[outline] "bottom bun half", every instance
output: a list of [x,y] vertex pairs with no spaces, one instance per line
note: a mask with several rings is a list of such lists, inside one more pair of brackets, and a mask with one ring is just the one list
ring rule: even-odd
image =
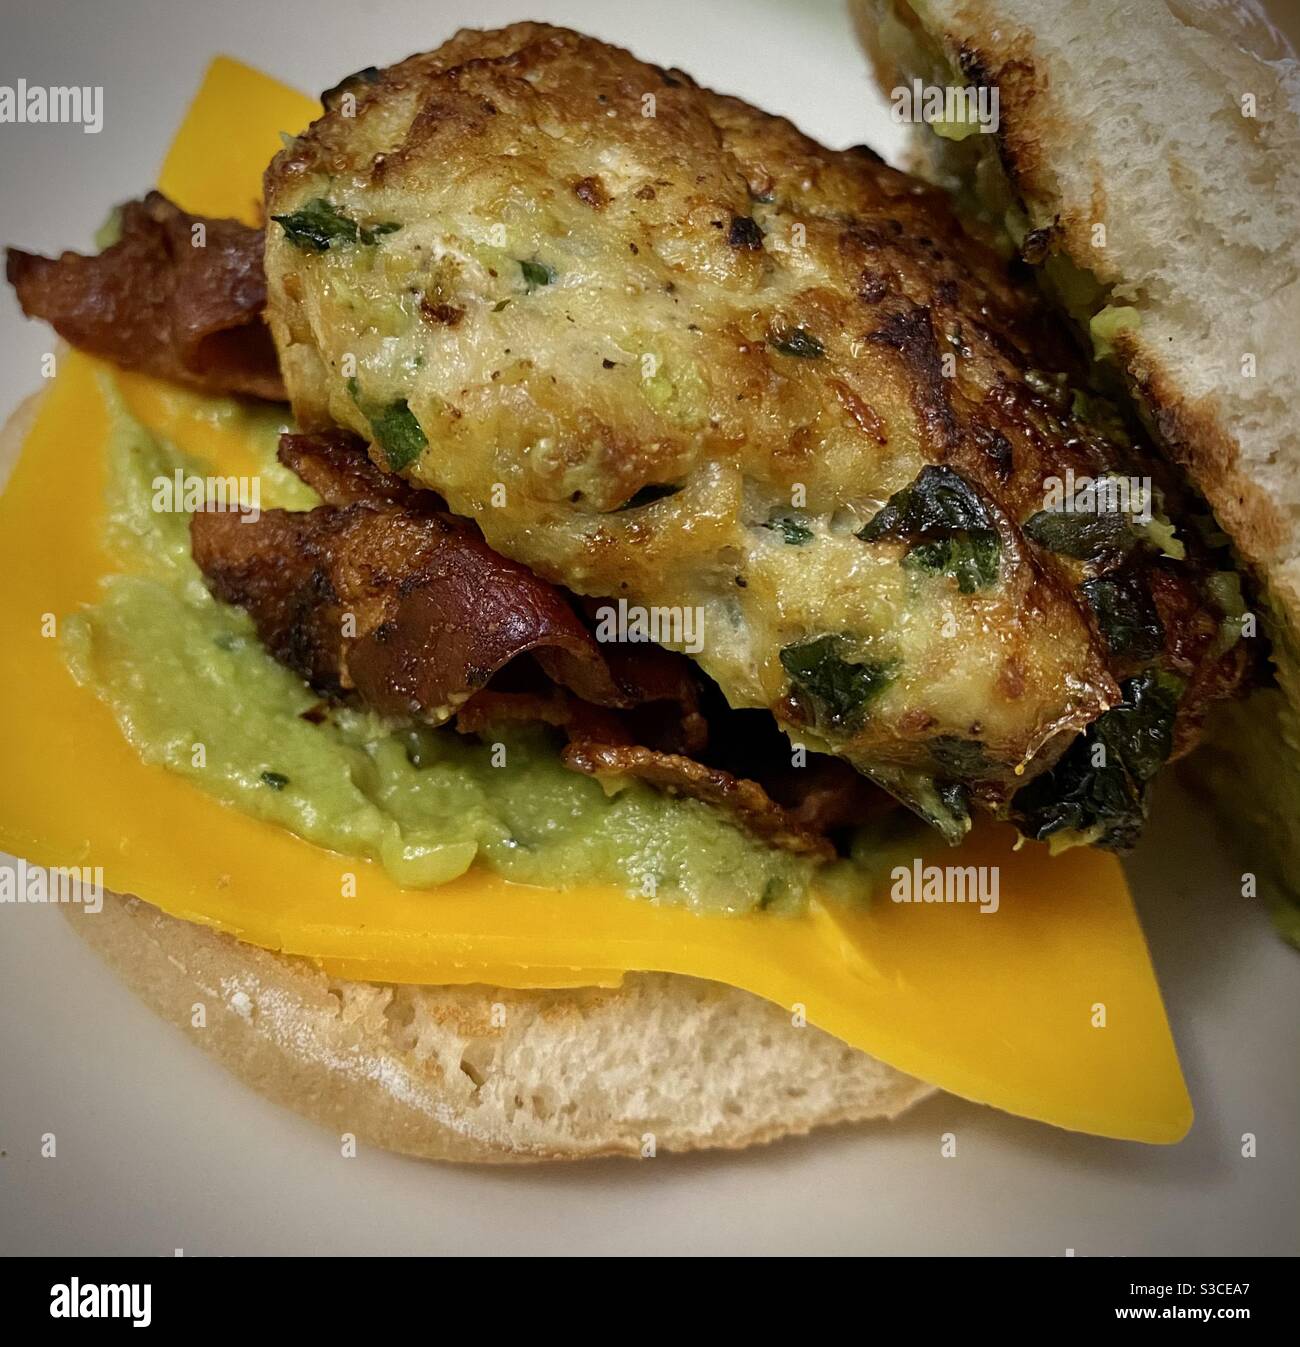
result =
[[135,898],[106,894],[101,913],[72,915],[73,926],[144,1001],[253,1089],[357,1143],[437,1160],[516,1162],[741,1147],[804,1133],[821,1125],[894,1117],[933,1089],[811,1026],[796,1027],[789,1012],[740,990],[702,980],[667,974],[629,974],[618,989],[514,990],[481,986],[402,986],[334,979],[308,961],[268,951],[166,914]]

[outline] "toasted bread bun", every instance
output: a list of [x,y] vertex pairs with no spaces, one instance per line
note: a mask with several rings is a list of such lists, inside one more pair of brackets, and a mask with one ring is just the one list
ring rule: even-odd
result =
[[[1001,99],[997,135],[951,142],[917,126],[920,167],[933,176],[970,175],[994,143],[1030,230],[1050,229],[1047,248],[1098,279],[1111,303],[1135,306],[1141,323],[1114,338],[1122,365],[1164,441],[1231,535],[1240,554],[1268,583],[1272,597],[1293,630],[1300,628],[1300,422],[1295,412],[1300,375],[1300,64],[1255,4],[1204,0],[947,0],[859,0],[882,87],[938,77],[935,46],[959,81],[996,86]],[[1242,98],[1253,97],[1254,116],[1243,115]],[[1254,356],[1255,374],[1242,373],[1247,356]]]
[[[810,1026],[795,1028],[788,1012],[747,993],[711,982],[664,974],[628,975],[617,990],[516,991],[479,986],[413,987],[331,979],[308,961],[276,954],[165,914],[141,901],[108,894],[99,914],[76,913],[72,925],[148,1005],[257,1091],[360,1143],[432,1159],[487,1162],[532,1161],[742,1147],[828,1124],[896,1115],[932,1089]],[[204,1027],[194,1027],[196,1002],[204,1007]]]
[[1215,746],[1190,765],[1234,825],[1243,865],[1271,880],[1285,930],[1300,944],[1300,718],[1300,196],[1300,62],[1253,0],[854,0],[858,27],[885,91],[921,81],[996,86],[1000,121],[997,133],[952,141],[916,125],[914,169],[976,202],[1005,191],[1021,213],[1014,230],[1043,231],[1034,241],[1100,283],[1089,310],[1108,303],[1137,309],[1139,324],[1114,336],[1115,357],[1140,410],[1165,450],[1213,509],[1262,601],[1282,695],[1270,691],[1223,712]]

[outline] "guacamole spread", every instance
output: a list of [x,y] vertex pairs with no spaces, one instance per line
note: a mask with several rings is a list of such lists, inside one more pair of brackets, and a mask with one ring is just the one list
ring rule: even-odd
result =
[[[552,730],[511,726],[481,742],[448,729],[393,722],[354,708],[326,705],[261,647],[247,614],[213,599],[190,555],[187,513],[158,507],[158,483],[221,470],[182,454],[131,416],[110,375],[103,378],[113,426],[107,453],[106,546],[121,571],[105,581],[100,599],[62,622],[64,650],[75,677],[110,706],[123,732],[146,761],[164,765],[222,801],[348,857],[374,858],[402,885],[432,888],[482,863],[509,880],[554,887],[588,882],[611,884],[631,894],[715,911],[802,910],[815,864],[754,840],[709,806],[632,783],[614,791],[561,766]],[[241,438],[255,448],[261,508],[310,508],[315,494],[275,460],[275,446],[282,423],[274,409],[252,409],[224,399],[203,399],[203,416],[237,420]],[[860,893],[870,886],[856,864],[844,861],[829,878]]]

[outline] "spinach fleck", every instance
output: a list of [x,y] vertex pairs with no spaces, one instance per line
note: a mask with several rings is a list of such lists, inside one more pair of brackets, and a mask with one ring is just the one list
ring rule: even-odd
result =
[[960,593],[969,594],[996,583],[999,572],[1000,543],[995,532],[981,532],[914,544],[904,558],[904,566],[934,573],[946,574],[957,580]]
[[813,530],[792,516],[774,516],[761,526],[767,529],[780,532],[787,545],[800,546],[810,542],[815,536]]
[[1149,589],[1139,574],[1127,571],[1089,579],[1082,584],[1082,591],[1095,615],[1100,633],[1114,655],[1143,662],[1153,659],[1164,647],[1164,629]]
[[849,662],[841,657],[842,637],[826,635],[807,642],[793,644],[782,649],[779,658],[797,693],[808,701],[818,721],[833,727],[847,727],[860,719],[870,701],[880,694],[892,679],[894,664],[881,662]]
[[1092,561],[1108,553],[1126,553],[1139,541],[1130,526],[1130,516],[1117,512],[1042,510],[1030,517],[1023,526],[1023,531],[1030,540],[1051,551],[1078,560]]
[[529,260],[522,260],[518,263],[529,293],[537,288],[551,284],[555,280],[556,273],[549,267],[544,264]]
[[975,488],[953,469],[942,465],[926,465],[911,484],[897,492],[855,536],[868,542],[894,538],[911,543],[903,563],[912,568],[949,575],[956,580],[960,591],[968,594],[997,582],[1001,545],[991,512]]
[[276,215],[271,218],[281,226],[287,239],[295,246],[306,251],[327,252],[331,247],[356,244],[373,245],[382,236],[399,230],[402,226],[396,222],[383,222],[368,227],[360,225],[325,198],[313,198],[298,210],[284,215]]
[[411,411],[405,398],[399,398],[378,411],[366,414],[377,442],[383,450],[391,470],[399,471],[417,460],[428,443],[427,439],[416,417]]
[[1183,680],[1162,672],[1150,670],[1122,684],[1123,700],[1092,723],[1074,742],[1054,767],[1022,788],[1012,799],[1012,816],[1026,836],[1043,841],[1059,833],[1073,834],[1111,850],[1126,851],[1136,842],[1146,818],[1145,789],[1172,751],[1175,718]]
[[775,349],[786,355],[806,359],[814,359],[822,357],[825,353],[823,343],[815,336],[800,327],[771,329],[766,342]]

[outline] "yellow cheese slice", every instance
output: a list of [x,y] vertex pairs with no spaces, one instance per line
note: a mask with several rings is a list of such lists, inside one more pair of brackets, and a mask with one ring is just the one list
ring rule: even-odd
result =
[[[862,910],[814,902],[807,917],[702,917],[595,888],[553,892],[509,883],[477,870],[436,891],[402,890],[374,863],[338,856],[216,802],[183,780],[139,760],[103,704],[72,681],[48,624],[94,598],[111,563],[101,547],[107,418],[90,358],[69,353],[47,393],[0,505],[0,744],[0,846],[37,864],[101,866],[108,886],[261,946],[311,958],[338,975],[386,981],[544,987],[615,983],[628,970],[667,971],[721,981],[766,997],[855,1046],[958,1095],[1072,1129],[1149,1142],[1176,1142],[1191,1125],[1190,1106],[1147,951],[1118,863],[1105,854],[1077,851],[1051,862],[1037,846],[1014,852],[1009,831],[985,827],[944,863],[1000,866],[1001,908],[987,915],[975,905],[893,904],[887,897]],[[188,210],[253,218],[260,174],[282,131],[296,132],[315,114],[316,105],[244,66],[216,60],[166,162],[159,186]],[[190,395],[134,375],[121,380],[133,412],[150,426],[221,472],[243,472],[249,450]],[[344,871],[357,875],[356,897],[342,897]]]

